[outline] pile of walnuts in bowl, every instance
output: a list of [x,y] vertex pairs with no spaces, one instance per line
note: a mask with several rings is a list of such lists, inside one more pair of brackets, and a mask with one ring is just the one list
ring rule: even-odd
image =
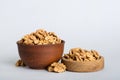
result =
[[[61,44],[62,42],[62,40],[53,32],[46,32],[48,31],[41,29],[40,29],[36,30],[36,31],[26,35],[16,43],[27,45],[48,45],[51,44],[49,45],[54,44]],[[48,66],[48,71],[51,72],[59,72],[57,73],[61,72],[64,72],[66,70],[66,66],[64,64],[56,62],[53,62],[52,64]],[[16,63],[16,66],[24,66],[22,67],[26,66],[24,62],[22,60],[18,60]]]
[[41,29],[37,30],[35,30],[37,31],[30,34],[25,35],[22,39],[18,41],[18,43],[22,43],[28,45],[39,45],[52,44],[57,44],[61,43],[61,39],[53,32],[47,32],[46,30]]
[[66,54],[65,53],[64,58],[69,60],[72,61],[81,61],[82,62],[87,61],[91,61],[100,59],[101,56],[99,55],[97,51],[93,50],[88,51],[88,50],[83,49],[79,48],[74,48],[70,50],[69,53],[70,54]]

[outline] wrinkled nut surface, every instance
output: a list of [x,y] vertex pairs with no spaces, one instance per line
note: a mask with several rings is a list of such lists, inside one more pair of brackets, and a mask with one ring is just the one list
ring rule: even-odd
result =
[[60,73],[66,71],[66,66],[62,63],[55,62],[53,63],[49,66],[48,67],[48,71],[51,72],[55,72]]
[[91,61],[100,59],[101,57],[98,53],[97,51],[93,50],[89,51],[84,49],[78,48],[74,48],[70,50],[69,53],[70,54],[65,54],[63,57],[71,61]]
[[37,31],[30,34],[25,35],[22,39],[18,41],[18,43],[22,43],[28,45],[39,45],[52,44],[57,44],[61,43],[61,39],[53,32],[48,32],[42,29],[38,29],[40,30],[35,30]]
[[26,66],[23,62],[22,60],[18,60],[15,65],[18,67],[19,66]]

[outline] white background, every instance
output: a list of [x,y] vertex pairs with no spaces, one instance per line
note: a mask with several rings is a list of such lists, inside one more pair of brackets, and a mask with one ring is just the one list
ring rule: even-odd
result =
[[[119,77],[120,71],[120,62],[119,64],[120,58],[120,1],[118,0],[0,0],[0,80],[74,80],[120,80],[120,75]],[[60,37],[66,41],[65,45],[65,49],[64,53],[68,53],[69,49],[76,47],[80,47],[86,49],[93,49],[97,50],[100,54],[104,56],[105,60],[105,68],[102,70],[97,72],[85,73],[81,73],[69,72],[67,71],[63,73],[52,73],[48,72],[45,70],[37,70],[26,68],[19,67],[15,67],[15,63],[19,58],[16,42],[18,40],[24,35],[28,33],[32,32],[40,28],[44,29],[48,31],[52,31],[59,35],[59,37]]]

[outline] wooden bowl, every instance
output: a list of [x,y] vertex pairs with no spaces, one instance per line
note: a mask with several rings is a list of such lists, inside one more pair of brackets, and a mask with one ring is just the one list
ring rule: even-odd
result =
[[63,57],[61,62],[65,64],[66,66],[68,71],[79,72],[93,72],[98,71],[104,68],[104,58],[102,55],[101,58],[97,60],[93,61],[87,61],[83,62],[77,61],[71,61],[67,59],[66,59]]
[[59,44],[54,44],[40,45],[28,45],[22,44],[17,42],[18,49],[19,55],[21,59],[25,64],[26,65],[30,67],[30,68],[39,69],[43,69],[45,68],[52,63],[55,62],[59,61],[61,59],[64,49],[64,45],[65,41],[61,40],[63,41]]

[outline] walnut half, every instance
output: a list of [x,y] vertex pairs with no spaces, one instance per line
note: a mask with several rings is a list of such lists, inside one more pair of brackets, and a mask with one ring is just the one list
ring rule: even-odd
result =
[[19,66],[26,66],[23,62],[22,60],[18,60],[15,65],[18,67]]
[[60,73],[66,71],[66,66],[62,63],[54,62],[49,66],[48,67],[48,71],[51,72],[55,72]]

